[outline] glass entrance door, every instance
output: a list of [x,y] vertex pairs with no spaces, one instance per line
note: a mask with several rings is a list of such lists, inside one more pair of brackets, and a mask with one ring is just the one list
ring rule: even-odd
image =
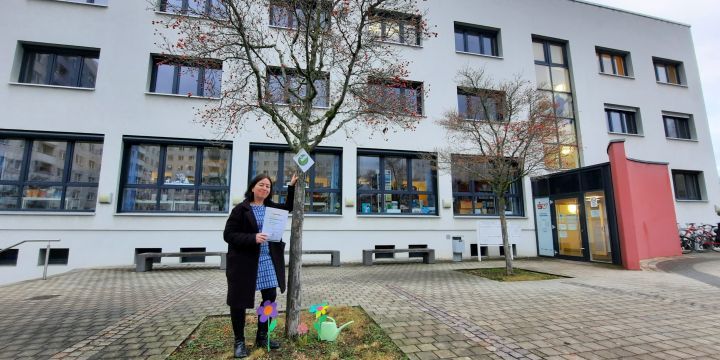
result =
[[610,238],[605,197],[604,191],[585,192],[584,198],[588,241],[590,250],[590,260],[593,261],[612,263],[612,253],[610,243]]
[[583,240],[581,222],[581,204],[577,197],[561,198],[554,200],[555,224],[556,229],[558,255],[564,257],[581,258],[585,258],[585,248],[583,245]]

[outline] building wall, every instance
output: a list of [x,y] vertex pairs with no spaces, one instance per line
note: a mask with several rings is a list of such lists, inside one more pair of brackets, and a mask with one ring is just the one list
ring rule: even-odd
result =
[[[582,166],[607,162],[606,146],[611,139],[625,137],[628,157],[670,163],[669,168],[704,171],[706,199],[719,199],[718,181],[690,30],[687,26],[569,0],[453,0],[450,7],[447,1],[433,0],[419,3],[427,8],[428,22],[438,36],[424,42],[422,47],[397,46],[412,61],[409,79],[423,82],[429,91],[425,101],[425,116],[411,137],[404,133],[374,134],[362,129],[349,140],[338,134],[322,145],[343,148],[342,199],[355,200],[357,148],[430,151],[444,144],[434,120],[457,106],[455,74],[463,66],[482,67],[498,81],[518,74],[535,82],[531,36],[535,35],[568,41]],[[6,78],[6,85],[0,85],[0,129],[52,131],[104,134],[104,146],[98,194],[112,194],[112,204],[99,204],[93,214],[0,212],[0,246],[31,238],[61,238],[61,247],[71,247],[69,266],[52,268],[53,272],[82,267],[130,264],[134,247],[161,247],[166,251],[176,251],[182,247],[206,247],[208,251],[224,249],[221,232],[227,215],[132,214],[116,212],[124,135],[197,139],[217,139],[218,135],[194,122],[193,109],[209,100],[148,93],[150,77],[150,54],[162,52],[154,44],[152,21],[164,15],[153,12],[147,2],[110,0],[108,7],[83,5],[53,0],[9,0],[0,16],[0,23],[9,24],[0,35],[0,79]],[[477,221],[500,223],[496,218],[456,217],[442,202],[452,202],[451,176],[441,172],[438,177],[439,216],[432,217],[405,216],[397,217],[356,215],[356,207],[343,207],[341,216],[307,215],[303,247],[310,249],[341,249],[343,261],[360,261],[361,250],[379,244],[395,244],[399,249],[409,244],[425,244],[436,249],[440,258],[452,257],[448,233],[465,235],[467,257]],[[97,82],[94,90],[67,89],[17,84],[20,60],[19,41],[101,48]],[[454,21],[500,28],[501,58],[455,53],[453,26]],[[249,143],[282,143],[279,138],[270,138],[253,121],[233,139],[231,198],[240,198],[248,181]],[[606,103],[640,108],[644,136],[621,136],[608,134],[604,111]],[[629,51],[635,78],[631,79],[598,74],[595,46]],[[666,140],[660,112],[669,111],[692,114],[697,128],[698,141]],[[510,220],[523,231],[517,252],[522,256],[536,256],[530,183],[524,182],[525,217]],[[683,61],[688,86],[658,85],[654,77],[652,56]],[[717,222],[712,201],[676,202],[678,222]],[[36,247],[22,246],[18,268],[0,268],[2,282],[37,276]]]

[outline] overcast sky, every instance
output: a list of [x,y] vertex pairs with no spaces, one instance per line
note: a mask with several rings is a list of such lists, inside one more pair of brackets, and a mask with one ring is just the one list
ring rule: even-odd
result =
[[699,67],[707,113],[708,115],[715,152],[716,164],[720,172],[720,164],[717,163],[720,158],[720,39],[720,0],[588,0],[591,2],[675,21],[691,25],[692,33]]

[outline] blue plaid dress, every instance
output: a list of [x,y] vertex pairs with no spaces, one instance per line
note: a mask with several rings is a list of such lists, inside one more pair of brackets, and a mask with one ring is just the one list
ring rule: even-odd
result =
[[[268,243],[266,242],[260,245],[260,252],[257,277],[256,280],[256,290],[260,290],[278,287],[278,283],[277,278],[272,260],[270,256]],[[265,205],[250,205],[256,218],[259,232],[262,232],[263,223],[265,212]]]

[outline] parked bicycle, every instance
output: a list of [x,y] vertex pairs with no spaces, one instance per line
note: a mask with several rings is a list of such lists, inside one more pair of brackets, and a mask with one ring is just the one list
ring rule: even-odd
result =
[[720,253],[720,238],[717,226],[707,224],[703,224],[696,226],[695,223],[690,223],[684,228],[679,227],[680,246],[683,254],[685,254],[696,251],[699,252],[703,252],[709,249]]

